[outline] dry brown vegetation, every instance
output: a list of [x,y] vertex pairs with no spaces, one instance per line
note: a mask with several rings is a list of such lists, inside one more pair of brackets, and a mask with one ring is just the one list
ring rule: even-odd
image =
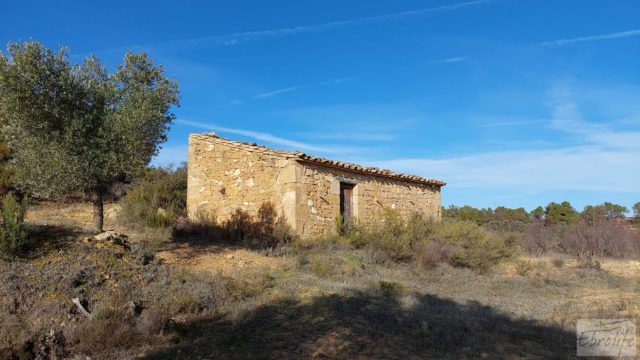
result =
[[[258,247],[246,237],[266,234],[260,231],[243,234],[244,240],[218,238],[214,229],[183,224],[182,231],[118,224],[115,205],[107,206],[107,227],[129,235],[127,246],[83,240],[92,223],[90,207],[76,204],[44,204],[33,205],[26,217],[36,231],[34,240],[39,244],[24,259],[0,263],[0,358],[37,358],[89,356],[93,359],[316,358],[366,359],[373,358],[572,358],[575,353],[575,319],[584,318],[640,317],[640,261],[628,259],[599,258],[600,269],[584,268],[576,257],[549,251],[543,255],[520,256],[515,251],[486,267],[456,266],[451,254],[486,238],[483,230],[466,224],[439,228],[437,224],[385,227],[352,237],[329,237],[307,240],[295,239],[273,247]],[[503,250],[502,245],[519,240],[511,234],[492,234],[485,251]],[[70,300],[79,296],[93,318],[84,317]],[[409,235],[421,233],[434,241],[417,241]],[[390,233],[409,240],[383,239]]]

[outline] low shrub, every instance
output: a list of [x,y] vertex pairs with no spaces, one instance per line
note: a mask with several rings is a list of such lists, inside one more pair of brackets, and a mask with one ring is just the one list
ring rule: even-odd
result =
[[261,205],[255,216],[239,208],[226,220],[219,223],[211,216],[201,216],[199,220],[190,221],[183,217],[177,219],[173,227],[173,239],[180,241],[203,241],[220,240],[243,245],[251,248],[264,249],[281,247],[292,242],[293,238],[293,233],[283,216],[279,216],[272,203],[266,202]]
[[451,256],[452,251],[452,247],[450,245],[446,244],[436,238],[435,240],[431,241],[419,248],[415,255],[417,260],[424,268],[428,269],[432,269],[436,268],[439,264],[444,262],[448,262]]
[[356,223],[353,230],[349,235],[349,239],[352,244],[358,247],[370,247],[385,253],[389,257],[394,260],[401,261],[408,260],[412,258],[416,249],[429,240],[436,230],[436,225],[431,219],[425,218],[420,213],[414,213],[406,219],[401,216],[399,212],[393,209],[384,209],[380,216],[378,221],[365,224]]
[[406,261],[413,260],[421,264],[428,269],[435,268],[439,262],[446,262],[457,267],[466,267],[481,272],[485,272],[492,266],[502,260],[508,258],[512,255],[519,240],[514,233],[498,233],[487,230],[473,222],[465,221],[448,221],[436,222],[417,213],[413,214],[406,218],[402,217],[399,212],[393,209],[385,209],[380,215],[378,221],[366,223],[356,223],[350,232],[344,235],[348,243],[357,248],[365,248],[367,261],[372,261],[377,263],[389,261]]
[[500,261],[509,258],[513,255],[516,246],[511,236],[501,236],[496,233],[488,231],[472,222],[462,221],[454,222],[443,222],[439,224],[438,233],[444,243],[451,246],[451,254],[448,261],[452,266],[470,268],[480,273],[484,273]]
[[591,258],[582,258],[584,259],[579,259],[576,266],[577,268],[586,269],[601,270],[601,263],[597,260],[595,260]]
[[221,225],[226,239],[242,243],[247,246],[261,248],[273,248],[291,242],[293,236],[291,229],[282,216],[279,216],[273,204],[269,202],[265,202],[260,207],[255,218],[245,211],[238,209],[233,213],[229,220],[223,222]]
[[555,258],[550,262],[554,265],[553,266],[559,269],[563,267],[564,265],[564,260],[559,258]]
[[90,355],[98,354],[108,351],[112,352],[118,350],[131,348],[144,343],[144,337],[137,331],[136,324],[136,318],[128,311],[126,303],[122,302],[120,297],[116,298],[108,298],[104,302],[97,304],[91,319],[84,319],[73,329],[69,337],[69,342],[75,353]]
[[378,284],[378,288],[380,292],[383,296],[390,297],[401,297],[407,295],[409,291],[408,290],[405,285],[397,282],[379,281]]
[[132,184],[125,197],[121,200],[122,208],[119,218],[125,222],[135,222],[154,227],[173,225],[179,217],[186,215],[186,200],[187,178],[186,166],[184,164],[175,169],[169,168],[149,168],[146,174]]
[[0,212],[2,222],[0,225],[0,256],[7,258],[12,258],[21,254],[25,249],[28,243],[28,227],[24,220],[28,205],[28,199],[23,197],[22,201],[18,201],[12,193],[8,193],[4,198]]
[[515,270],[517,275],[522,276],[526,276],[526,274],[530,272],[533,268],[533,264],[529,261],[526,261],[520,260],[515,263]]

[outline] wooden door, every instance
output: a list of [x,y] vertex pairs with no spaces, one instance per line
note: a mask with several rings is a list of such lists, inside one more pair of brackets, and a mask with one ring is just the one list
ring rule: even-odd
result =
[[340,183],[340,213],[343,223],[347,223],[353,215],[353,206],[352,202],[353,190],[353,184]]

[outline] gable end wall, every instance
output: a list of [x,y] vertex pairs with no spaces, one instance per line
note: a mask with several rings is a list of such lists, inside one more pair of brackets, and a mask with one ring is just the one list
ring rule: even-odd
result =
[[197,134],[192,134],[189,138],[187,202],[188,216],[191,220],[214,219],[220,222],[228,219],[237,209],[241,209],[255,216],[262,204],[269,202],[294,226],[295,214],[293,210],[295,202],[295,162],[282,156],[257,151],[253,151]]

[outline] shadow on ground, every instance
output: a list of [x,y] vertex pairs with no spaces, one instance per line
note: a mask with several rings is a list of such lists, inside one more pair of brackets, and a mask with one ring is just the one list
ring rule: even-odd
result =
[[29,224],[29,248],[31,249],[28,253],[26,257],[32,259],[44,256],[53,251],[60,250],[83,235],[87,235],[89,233],[78,227],[58,225]]
[[348,295],[331,295],[314,298],[307,301],[283,300],[257,308],[235,321],[213,318],[190,322],[179,326],[177,342],[170,347],[148,355],[143,359],[215,359],[219,358],[246,359],[304,359],[311,358],[352,359],[503,358],[535,358],[546,359],[575,357],[575,335],[558,328],[541,325],[532,321],[515,319],[499,313],[489,307],[474,303],[463,305],[431,295],[408,296],[401,300],[375,289],[367,292],[354,292]]

